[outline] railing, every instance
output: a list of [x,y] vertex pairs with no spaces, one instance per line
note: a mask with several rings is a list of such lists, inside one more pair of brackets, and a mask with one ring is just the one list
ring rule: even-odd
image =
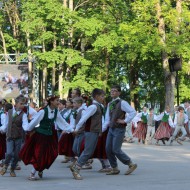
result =
[[18,63],[16,62],[23,63],[28,63],[28,55],[24,53],[19,53],[21,54],[0,54],[0,63],[8,63],[6,62],[11,63]]

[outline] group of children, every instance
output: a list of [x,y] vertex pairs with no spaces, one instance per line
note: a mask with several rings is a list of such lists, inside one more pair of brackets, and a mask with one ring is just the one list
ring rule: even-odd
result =
[[[177,107],[176,108],[175,113],[171,114],[170,109],[167,105],[166,110],[159,115],[155,115],[152,108],[149,109],[149,113],[147,112],[147,108],[145,107],[144,106],[143,111],[137,114],[132,121],[133,123],[134,128],[130,127],[133,132],[132,137],[136,137],[138,139],[138,143],[142,142],[144,144],[152,144],[154,138],[156,141],[155,145],[160,145],[159,142],[160,140],[165,145],[167,145],[165,141],[169,141],[169,144],[172,145],[174,140],[176,140],[181,146],[184,139],[185,141],[185,137],[189,138],[190,136],[189,132],[190,124],[190,102],[188,101],[184,103],[185,108],[181,106]],[[160,122],[159,123],[158,127],[154,127],[156,122]]]
[[[67,156],[72,162],[70,169],[74,178],[78,180],[83,179],[80,173],[80,169],[84,166],[89,163],[92,158],[97,158],[101,160],[102,165],[107,173],[107,175],[115,175],[120,173],[117,160],[118,159],[124,164],[129,166],[125,174],[128,175],[134,171],[137,167],[137,164],[133,163],[130,157],[121,150],[122,143],[124,138],[126,125],[132,121],[136,114],[136,111],[125,101],[119,98],[122,89],[117,85],[112,87],[110,93],[112,100],[107,106],[106,113],[104,112],[105,108],[103,103],[105,99],[105,92],[101,89],[96,88],[92,92],[93,103],[88,106],[83,103],[83,99],[81,98],[79,89],[74,89],[72,93],[72,101],[68,99],[66,109],[61,108],[61,102],[58,96],[50,96],[47,100],[47,105],[31,116],[31,113],[35,111],[29,106],[25,110],[26,98],[21,95],[16,98],[15,105],[7,110],[5,109],[1,115],[1,122],[0,133],[1,131],[0,141],[4,138],[4,144],[5,142],[5,135],[2,134],[6,132],[6,150],[1,150],[5,156],[0,158],[1,159],[5,159],[0,174],[3,175],[7,172],[8,165],[11,164],[10,175],[15,178],[15,168],[20,158],[24,163],[25,165],[32,164],[33,168],[28,179],[31,180],[36,180],[36,172],[41,179],[43,176],[43,171],[49,168],[55,160],[59,153]],[[71,109],[68,104],[73,104]],[[112,168],[108,168],[110,164]],[[6,103],[4,107],[6,109]]]

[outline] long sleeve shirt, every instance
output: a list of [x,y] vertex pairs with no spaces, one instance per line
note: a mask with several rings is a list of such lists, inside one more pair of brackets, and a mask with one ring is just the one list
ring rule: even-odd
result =
[[[60,129],[67,132],[71,132],[74,130],[71,127],[65,120],[61,115],[59,112],[57,112],[57,116],[55,120],[55,124],[59,126]],[[43,109],[41,110],[37,113],[33,119],[29,124],[28,131],[30,131],[34,129],[35,127],[39,127],[39,124],[44,117],[45,112]],[[49,105],[48,108],[48,118],[50,119],[54,118],[55,111],[50,109]]]
[[[70,118],[70,124],[72,128],[75,129],[76,128],[76,122],[75,121],[74,115],[72,113]],[[82,113],[81,113],[81,119],[85,113],[85,111],[83,106],[79,107],[76,111],[77,112],[77,114],[79,113],[80,110],[82,110]],[[82,109],[83,109],[83,110]]]
[[[95,114],[97,110],[97,106],[92,104],[92,105],[89,106],[84,112],[84,113],[76,126],[75,131],[78,131],[89,118]],[[97,103],[101,105],[102,106],[100,103],[94,100],[93,99],[93,103]]]
[[[125,114],[125,118],[124,120],[126,124],[131,122],[135,116],[136,114],[135,108],[134,110],[126,101],[122,100],[121,103],[121,110],[125,112],[126,113],[128,114]],[[105,121],[103,125],[103,131],[105,131],[109,125],[110,121],[110,114],[109,105],[110,105],[109,103],[106,111],[105,120]],[[117,99],[121,99],[119,98],[117,98],[112,101],[115,101]]]
[[167,115],[169,115],[168,122],[171,127],[174,128],[174,124],[172,118],[169,114],[170,113],[167,113],[166,111],[160,114],[161,115],[156,115],[155,118],[156,122],[157,121],[163,120],[162,119],[164,115],[164,113]]
[[[178,115],[179,113],[175,115],[174,121],[174,125],[176,128],[178,121]],[[185,113],[184,116],[184,124],[188,123],[188,117]]]
[[[29,129],[29,125],[27,115],[25,112],[22,117],[22,127],[24,131],[28,131]],[[5,132],[6,132],[6,131],[8,127],[8,125],[9,117],[7,113],[4,119],[5,124],[0,128],[0,131]],[[14,107],[13,108],[13,112],[12,116],[16,115],[15,114],[19,115],[21,111],[16,111]]]

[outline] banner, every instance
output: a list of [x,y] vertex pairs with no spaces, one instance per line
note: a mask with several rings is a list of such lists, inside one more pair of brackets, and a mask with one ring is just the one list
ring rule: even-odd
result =
[[18,65],[8,64],[10,65],[4,64],[0,64],[0,99],[8,99],[15,98],[19,95],[22,94],[26,96],[28,96],[28,65]]

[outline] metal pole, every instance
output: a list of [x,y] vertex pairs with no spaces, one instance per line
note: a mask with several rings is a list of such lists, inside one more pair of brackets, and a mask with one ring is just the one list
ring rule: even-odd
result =
[[177,106],[179,106],[179,80],[178,71],[176,71],[176,80],[177,94]]

